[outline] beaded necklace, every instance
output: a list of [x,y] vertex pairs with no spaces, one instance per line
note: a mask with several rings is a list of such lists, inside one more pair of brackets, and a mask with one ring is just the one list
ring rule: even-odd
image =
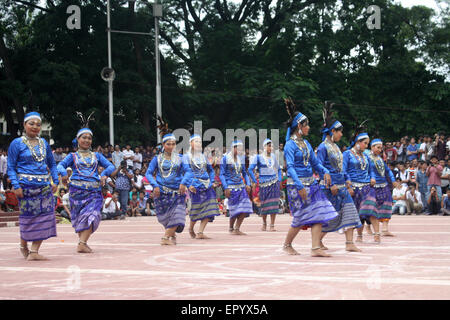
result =
[[331,142],[327,139],[325,139],[325,144],[330,162],[331,165],[339,172],[341,172],[343,167],[343,157],[342,153],[335,143]]
[[291,136],[291,138],[296,144],[299,149],[302,153],[303,157],[303,163],[305,167],[307,167],[309,163],[310,154],[309,149],[306,144],[302,138],[298,138],[295,134]]
[[[160,154],[158,160],[158,166],[161,176],[165,179],[171,176],[173,171],[175,167],[178,163],[178,157],[174,157],[175,152],[171,154],[171,159],[168,160],[164,158],[164,152]],[[170,166],[168,170],[164,170],[164,169],[163,165],[165,161],[169,161],[169,164]],[[168,172],[169,173],[165,175],[164,172]]]
[[[91,159],[91,163],[87,164],[86,160],[82,159],[82,157],[77,152],[72,154],[75,167],[80,176],[87,177],[91,177],[96,171],[97,173],[98,162],[95,153],[88,159]],[[89,173],[88,175],[83,174],[78,167],[78,162],[82,165],[84,165],[88,168],[92,167],[92,169]]]
[[[189,156],[191,169],[197,173],[203,174],[206,170],[206,165],[207,167],[205,155],[201,154],[200,153],[200,157],[194,157],[194,153],[193,155],[190,151]],[[196,163],[196,160],[200,160],[198,161]]]
[[353,148],[352,147],[351,151],[357,160],[360,164],[360,167],[362,171],[365,171],[366,167],[367,169],[368,162],[366,162],[366,160],[363,154],[359,155],[358,156],[358,152]]
[[384,163],[380,156],[378,155],[373,154],[373,152],[370,152],[370,156],[369,156],[374,163],[377,170],[381,176],[384,176],[385,174],[385,168]]
[[34,147],[32,146],[28,137],[24,136],[22,138],[23,143],[28,147],[33,158],[36,162],[42,162],[46,157],[46,152],[45,145],[43,141],[43,139],[38,138],[38,147],[39,153],[38,155]]
[[267,167],[268,168],[273,170],[275,163],[272,153],[268,157],[267,154],[265,151],[261,154],[264,159],[265,164]]
[[232,163],[235,171],[237,175],[239,175],[241,170],[241,165],[242,167],[240,160],[239,161],[239,156],[236,157],[237,161],[235,163],[234,158],[234,157],[230,152],[227,157],[227,163]]

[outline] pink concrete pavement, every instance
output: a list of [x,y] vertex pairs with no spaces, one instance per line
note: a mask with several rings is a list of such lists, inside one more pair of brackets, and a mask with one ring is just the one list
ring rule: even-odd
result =
[[310,258],[310,231],[301,231],[294,244],[301,256],[288,256],[282,252],[281,247],[292,218],[287,214],[277,217],[277,232],[260,232],[261,219],[254,215],[243,222],[242,231],[247,232],[248,236],[233,236],[228,234],[228,218],[220,217],[206,228],[205,233],[214,239],[208,240],[192,240],[186,230],[178,237],[178,246],[163,246],[159,244],[163,229],[154,217],[129,218],[123,221],[103,221],[89,243],[95,253],[89,254],[76,254],[75,249],[77,237],[70,225],[58,225],[58,237],[46,241],[39,251],[51,261],[33,262],[25,261],[18,251],[19,227],[0,228],[0,299],[187,299],[191,300],[242,299],[256,300],[301,299],[450,299],[450,218],[437,216],[394,216],[391,225],[391,231],[397,235],[393,238],[382,238],[382,244],[374,244],[372,236],[364,235],[364,243],[360,244],[363,253],[349,253],[344,250],[344,235],[336,233],[330,234],[324,239],[332,258]]

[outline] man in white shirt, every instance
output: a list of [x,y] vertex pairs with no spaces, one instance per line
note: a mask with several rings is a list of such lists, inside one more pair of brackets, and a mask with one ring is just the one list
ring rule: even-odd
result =
[[423,205],[420,192],[416,190],[416,188],[415,184],[411,184],[408,191],[406,193],[406,197],[408,205],[409,203],[409,208],[416,214],[421,213],[423,210]]
[[106,199],[103,206],[102,211],[102,220],[109,219],[117,218],[121,215],[120,208],[120,204],[119,199],[118,201],[119,196],[118,192],[114,192],[112,196],[107,198]]
[[392,212],[393,214],[397,212],[398,210],[400,215],[405,215],[407,208],[406,195],[407,187],[403,186],[403,184],[399,183],[402,181],[398,178],[397,177],[397,182],[399,182],[396,188],[393,189],[393,199],[395,203],[392,208]]
[[275,151],[275,154],[281,169],[284,169],[285,165],[284,152],[284,144],[280,142],[279,149]]
[[142,165],[143,157],[140,151],[139,147],[136,147],[133,161],[133,168],[134,170],[138,169],[140,170],[142,169]]
[[131,146],[129,145],[127,145],[126,148],[127,149],[123,151],[123,159],[127,161],[127,165],[128,169],[133,169],[134,159],[135,154],[132,149],[131,151]]
[[2,148],[0,151],[0,175],[3,177],[7,172],[7,161],[6,150],[5,152]]

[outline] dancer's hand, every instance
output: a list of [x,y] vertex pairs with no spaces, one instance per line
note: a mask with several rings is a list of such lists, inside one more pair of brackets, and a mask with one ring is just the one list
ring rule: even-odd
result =
[[246,186],[246,190],[249,196],[251,195],[251,190],[252,190],[251,186]]
[[336,196],[337,195],[339,190],[337,186],[335,185],[333,185],[330,189],[333,196]]
[[370,185],[373,187],[376,183],[376,180],[375,179],[371,179],[370,181]]
[[18,188],[20,189],[15,189],[14,192],[17,198],[23,198],[23,192],[22,188]]
[[68,181],[68,176],[65,176],[61,177],[61,179],[62,183],[66,184]]
[[231,194],[231,193],[230,189],[225,189],[224,193],[226,198],[230,198]]
[[57,185],[56,184],[52,184],[52,192],[53,194],[57,192]]
[[328,189],[331,184],[331,178],[329,174],[325,174],[324,177],[325,184]]
[[399,184],[397,181],[395,181],[392,183],[394,188],[397,188]]
[[350,195],[352,198],[354,196],[354,192],[353,188],[349,187],[350,188],[347,188]]
[[195,194],[196,192],[196,188],[194,186],[190,186],[189,189],[189,191]]
[[107,176],[102,176],[101,179],[101,185],[102,187],[106,185]]
[[307,200],[307,193],[305,188],[302,189],[298,191],[300,196],[304,202],[305,201]]
[[153,193],[153,197],[155,198],[159,198],[160,194],[160,189],[161,188],[157,187],[155,189],[154,187]]
[[180,194],[183,195],[186,193],[186,186],[182,184],[180,184],[179,191]]

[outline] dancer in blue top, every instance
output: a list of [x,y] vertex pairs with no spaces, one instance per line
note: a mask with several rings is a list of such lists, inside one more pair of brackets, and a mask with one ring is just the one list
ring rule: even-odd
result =
[[[92,152],[91,145],[92,147],[93,132],[88,127],[88,125],[93,113],[85,119],[81,113],[77,112],[82,122],[82,127],[78,132],[76,136],[77,142],[77,151],[69,154],[58,164],[58,171],[65,181],[67,178],[67,168],[71,167],[72,171],[69,186],[69,197],[72,225],[79,237],[77,252],[82,253],[91,253],[92,249],[88,246],[87,242],[90,237],[98,228],[102,217],[101,213],[103,202],[103,197],[100,189],[105,185],[107,177],[112,175],[115,170],[115,166],[110,162],[100,153],[96,152]],[[100,176],[98,171],[99,166],[104,168]]]
[[[184,170],[182,163],[182,155],[176,151],[176,138],[161,117],[158,116],[160,133],[162,137],[162,149],[160,154],[154,157],[150,163],[145,176],[153,188],[153,195],[158,222],[162,224],[165,229],[165,233],[161,240],[161,245],[176,245],[176,233],[180,233],[184,230],[186,217],[186,185],[190,179],[188,174]],[[152,176],[156,173],[156,179]]]
[[[215,172],[212,166],[206,157],[202,152],[202,142],[201,137],[197,134],[193,134],[190,139],[190,149],[183,157],[183,163],[184,171],[187,172],[188,177],[186,186],[188,187],[189,193],[191,200],[191,208],[189,214],[191,221],[189,231],[192,238],[201,239],[210,239],[204,234],[204,230],[208,222],[212,222],[215,216],[220,216],[215,189],[216,185],[214,181],[215,176]],[[201,221],[198,233],[196,235],[194,227],[197,221]]]
[[366,218],[373,216],[376,218],[376,225],[379,221],[383,224],[382,233],[383,236],[394,236],[388,229],[388,224],[391,218],[392,212],[392,203],[393,205],[392,192],[389,185],[390,182],[395,187],[398,185],[392,172],[388,166],[383,160],[380,155],[382,151],[383,144],[381,139],[374,139],[371,143],[371,150],[369,154],[369,158],[370,164],[374,170],[376,183],[371,190],[366,200],[367,207],[363,210],[360,211],[360,215]]
[[229,232],[234,235],[247,235],[239,230],[245,218],[249,216],[254,211],[249,196],[251,189],[250,182],[245,165],[245,159],[243,155],[243,144],[241,140],[237,140],[232,143],[230,152],[224,155],[221,161],[220,168],[220,179],[225,192],[225,196],[229,199],[230,225]]
[[269,139],[265,139],[263,143],[264,151],[260,154],[256,155],[252,160],[248,170],[249,176],[256,185],[257,180],[253,172],[255,168],[258,170],[259,176],[259,198],[261,202],[261,214],[263,221],[262,231],[266,231],[267,223],[267,214],[271,217],[270,231],[276,231],[275,226],[275,222],[276,216],[279,212],[280,187],[282,178],[281,168],[275,155],[272,151],[272,141]]
[[[351,184],[348,189],[360,216],[362,224],[366,219],[361,215],[361,211],[365,209],[365,202],[368,197],[372,187],[376,183],[375,178],[375,174],[367,156],[364,152],[367,147],[368,147],[370,139],[368,134],[364,130],[363,124],[357,126],[352,138],[350,148],[343,153],[343,164],[344,170],[351,182]],[[374,227],[375,232],[374,237],[376,242],[380,241],[379,229],[375,228],[379,225],[377,223]],[[361,242],[362,240],[363,225],[357,229],[358,231],[357,242]],[[371,223],[375,221],[373,216],[370,220]]]
[[[7,171],[8,176],[11,181],[14,191],[19,201],[19,205],[21,213],[19,217],[20,235],[20,250],[25,259],[30,260],[48,260],[44,256],[40,255],[38,251],[43,241],[51,237],[56,237],[55,200],[53,194],[57,188],[58,177],[55,160],[54,160],[51,148],[45,139],[39,137],[42,121],[39,113],[35,112],[30,112],[25,115],[24,122],[24,136],[14,139],[11,143],[8,150]],[[31,250],[28,249],[27,241],[32,241]]]
[[311,256],[316,257],[330,257],[321,247],[320,242],[322,227],[327,227],[329,222],[338,216],[334,208],[320,189],[319,185],[313,176],[313,169],[323,175],[325,182],[325,186],[328,188],[331,182],[329,171],[319,163],[311,146],[303,137],[308,135],[310,127],[307,117],[301,113],[295,111],[295,106],[291,99],[286,99],[285,101],[288,113],[290,117],[287,123],[288,127],[286,138],[286,142],[284,150],[289,178],[287,182],[287,189],[289,204],[293,217],[293,221],[286,237],[283,250],[291,255],[297,255],[298,253],[292,246],[292,242],[302,227],[305,228],[311,227],[312,243]]
[[[327,104],[324,108],[323,114],[324,116],[324,128],[322,131],[323,135],[322,139],[323,141],[319,146],[317,152],[317,158],[325,168],[329,170],[331,178],[331,187],[327,189],[323,182],[320,187],[339,214],[336,219],[329,221],[329,226],[322,228],[322,239],[328,232],[332,232],[344,229],[346,238],[346,251],[353,251],[357,252],[362,251],[353,244],[353,229],[361,226],[361,224],[359,216],[352,199],[347,189],[351,182],[345,172],[343,165],[343,156],[337,144],[342,137],[343,126],[340,122],[332,118],[331,108],[332,104]],[[321,239],[322,249],[327,249],[323,244]]]

